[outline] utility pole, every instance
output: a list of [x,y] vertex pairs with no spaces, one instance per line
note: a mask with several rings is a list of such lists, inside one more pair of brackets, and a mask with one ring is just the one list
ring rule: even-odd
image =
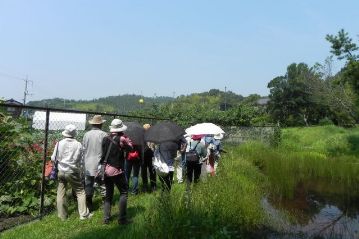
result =
[[32,85],[33,81],[29,80],[27,75],[25,79],[22,80],[25,82],[24,96],[23,100],[23,104],[26,105],[26,100],[28,95],[32,95],[28,92],[28,86],[30,82]]
[[224,109],[226,112],[227,107],[227,103],[226,94],[227,87],[225,85],[225,90],[224,94],[225,92],[224,97]]
[[[24,96],[23,101],[23,105],[26,105],[26,100],[28,95],[33,95],[28,92],[28,87],[29,83],[33,84],[33,81],[29,80],[27,74],[25,79],[22,80],[25,82]],[[28,118],[28,114],[27,110],[22,110],[22,115],[27,118]]]

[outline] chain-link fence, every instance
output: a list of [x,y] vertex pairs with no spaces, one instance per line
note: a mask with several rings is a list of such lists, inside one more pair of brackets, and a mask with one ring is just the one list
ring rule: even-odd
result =
[[249,141],[260,141],[267,144],[275,145],[279,142],[275,142],[279,140],[280,140],[280,128],[276,126],[268,125],[270,126],[262,126],[242,127],[236,126],[228,127],[224,127],[224,131],[226,132],[225,137],[223,140],[224,143],[231,144],[236,144],[236,145]]
[[119,118],[125,122],[137,122],[141,124],[147,123],[154,124],[160,119],[148,117],[139,117],[116,114],[110,114],[99,112],[92,112],[35,107],[14,105],[0,104],[0,231],[4,230],[18,224],[30,221],[54,210],[56,198],[56,182],[52,181],[47,178],[51,170],[51,166],[50,157],[54,149],[56,143],[63,138],[61,133],[67,124],[72,124],[76,126],[78,130],[76,138],[80,143],[84,134],[90,127],[88,121],[95,115],[100,114],[106,121],[103,125],[103,130],[107,132],[112,119]]

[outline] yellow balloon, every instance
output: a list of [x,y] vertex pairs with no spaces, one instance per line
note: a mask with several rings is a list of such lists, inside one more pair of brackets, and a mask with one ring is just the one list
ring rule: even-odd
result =
[[141,99],[139,99],[139,103],[142,103],[140,104],[144,103],[144,101],[141,97]]

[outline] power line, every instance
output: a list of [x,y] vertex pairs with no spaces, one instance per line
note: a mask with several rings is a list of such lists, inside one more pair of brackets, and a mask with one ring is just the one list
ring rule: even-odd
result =
[[8,78],[19,80],[24,81],[24,78],[22,77],[16,76],[2,72],[0,72],[0,75],[4,76]]

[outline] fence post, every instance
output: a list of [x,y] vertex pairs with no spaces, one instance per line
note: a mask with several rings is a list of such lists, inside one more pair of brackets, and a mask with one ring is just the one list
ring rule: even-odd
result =
[[49,122],[50,110],[48,109],[46,109],[46,114],[45,131],[45,135],[43,149],[43,159],[42,172],[41,189],[40,208],[40,212],[39,210],[40,215],[40,219],[42,218],[43,214],[44,201],[45,185],[45,170],[47,154],[48,144],[48,138]]

